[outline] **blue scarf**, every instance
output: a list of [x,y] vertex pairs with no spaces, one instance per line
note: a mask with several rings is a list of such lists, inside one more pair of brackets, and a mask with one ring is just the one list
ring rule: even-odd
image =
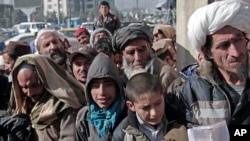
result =
[[86,120],[94,126],[98,132],[98,134],[101,139],[105,137],[106,135],[110,130],[110,129],[114,128],[116,120],[117,120],[121,112],[121,105],[122,99],[120,95],[119,96],[118,95],[109,109],[105,110],[104,109],[100,109],[98,105],[92,101],[91,100],[90,106],[90,110],[89,114],[86,119]]

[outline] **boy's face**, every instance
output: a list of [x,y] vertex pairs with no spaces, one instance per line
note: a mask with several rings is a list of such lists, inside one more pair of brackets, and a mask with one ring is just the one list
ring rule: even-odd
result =
[[100,108],[104,109],[108,109],[115,99],[116,97],[116,93],[117,91],[115,83],[111,79],[105,78],[101,79],[95,79],[91,84],[91,95],[93,100]]
[[137,101],[133,103],[131,101],[127,101],[126,103],[129,109],[135,112],[139,115],[142,120],[153,126],[160,124],[165,113],[164,114],[165,109],[164,109],[165,107],[163,94],[162,94],[159,92],[148,92],[150,93],[145,93],[138,97],[137,96]]

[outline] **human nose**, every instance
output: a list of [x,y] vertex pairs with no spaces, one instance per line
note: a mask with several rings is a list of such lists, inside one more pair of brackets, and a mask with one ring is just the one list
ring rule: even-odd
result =
[[55,50],[57,48],[55,44],[51,43],[50,46],[50,50]]
[[140,53],[137,51],[135,51],[134,58],[135,61],[140,61],[142,57],[141,58],[141,53]]
[[82,64],[80,67],[80,70],[84,70],[82,71],[87,70],[87,68],[86,64]]
[[157,112],[158,111],[154,108],[153,107],[150,111],[150,115],[153,116],[155,116]]
[[241,53],[240,54],[239,46],[238,48],[235,44],[231,44],[230,48],[229,49],[229,54],[234,57],[239,57]]
[[104,93],[104,85],[102,84],[100,84],[99,89],[99,94],[103,95]]
[[31,97],[32,96],[32,92],[31,88],[24,88],[24,92],[26,96]]

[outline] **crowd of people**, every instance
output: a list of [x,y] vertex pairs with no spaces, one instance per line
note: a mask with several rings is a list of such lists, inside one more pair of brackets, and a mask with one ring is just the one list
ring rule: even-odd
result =
[[250,4],[237,0],[222,0],[204,6],[196,10],[189,19],[187,32],[192,46],[198,53],[197,61],[180,70],[176,68],[177,53],[175,29],[170,25],[157,25],[152,33],[147,28],[135,26],[129,26],[121,28],[119,18],[109,12],[110,8],[108,2],[102,1],[99,6],[100,15],[96,19],[94,32],[90,34],[86,28],[81,27],[74,33],[80,45],[71,47],[64,35],[55,30],[41,28],[31,46],[25,42],[10,42],[4,49],[0,57],[0,140],[31,141],[57,140],[64,141],[112,141],[189,141],[187,130],[195,126],[211,125],[223,121],[229,126],[234,125],[250,125],[249,74],[248,34],[250,33]]

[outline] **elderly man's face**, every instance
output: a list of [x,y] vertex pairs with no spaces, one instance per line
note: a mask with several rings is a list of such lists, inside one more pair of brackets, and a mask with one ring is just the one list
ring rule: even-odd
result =
[[35,71],[34,70],[26,69],[18,72],[17,79],[19,86],[24,94],[25,95],[31,100],[31,102],[35,104],[41,97],[43,93],[44,89],[43,85],[38,80],[38,78]]
[[97,32],[94,38],[94,43],[95,43],[100,39],[108,36],[106,34],[105,32],[99,32],[98,34]]
[[123,51],[123,55],[126,62],[133,70],[144,69],[150,59],[151,46],[146,40],[140,39],[139,40],[135,40],[130,42],[125,48]]
[[66,51],[64,50],[64,46],[62,42],[61,42],[59,38],[55,33],[51,32],[45,32],[39,37],[38,42],[39,53],[43,55],[46,55],[58,64],[61,65],[65,63],[66,59]]
[[247,47],[247,41],[243,33],[237,29],[230,26],[226,26],[218,31],[214,34],[212,35],[213,43],[211,50],[211,52],[206,53],[209,57],[213,59],[218,68],[224,77],[229,74],[235,74],[238,76],[243,76],[247,75],[248,65],[248,56],[249,58]]

